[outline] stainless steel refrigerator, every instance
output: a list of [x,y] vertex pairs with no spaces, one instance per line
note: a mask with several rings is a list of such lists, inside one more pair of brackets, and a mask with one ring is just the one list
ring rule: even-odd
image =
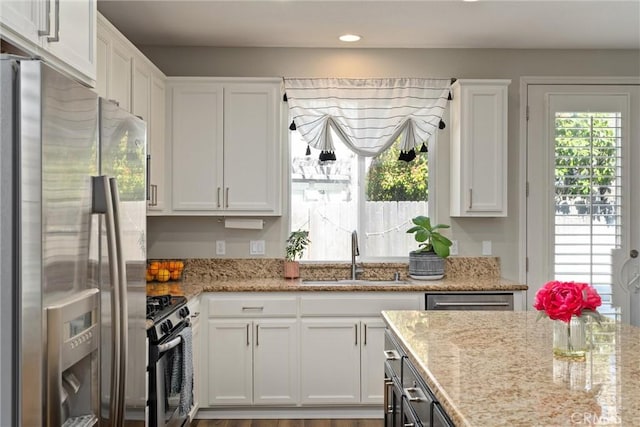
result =
[[146,215],[146,125],[142,120],[98,97],[93,91],[57,72],[38,60],[4,56],[0,60],[0,280],[0,425],[22,426],[95,425],[125,425],[130,421],[144,421],[147,413],[146,369],[147,363],[145,316]]

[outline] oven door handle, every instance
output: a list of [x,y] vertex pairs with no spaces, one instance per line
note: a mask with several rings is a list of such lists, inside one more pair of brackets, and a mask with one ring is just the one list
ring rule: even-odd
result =
[[166,343],[157,345],[158,353],[161,354],[166,352],[176,347],[181,343],[182,340],[183,339],[179,336]]

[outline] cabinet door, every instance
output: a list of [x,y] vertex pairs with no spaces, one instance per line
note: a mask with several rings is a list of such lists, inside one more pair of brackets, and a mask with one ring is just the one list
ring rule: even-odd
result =
[[383,353],[384,349],[385,323],[379,318],[371,318],[361,320],[361,333],[362,337],[361,354],[361,403],[374,403],[378,404],[383,402],[384,387],[381,379],[383,375],[385,358]]
[[120,107],[131,112],[132,64],[133,60],[133,54],[127,46],[114,38],[111,40],[109,74],[109,82],[107,88],[107,98],[116,101]]
[[459,80],[453,86],[453,99],[451,109],[452,136],[451,159],[452,163],[451,172],[451,216],[490,216],[495,217],[507,215],[507,94],[508,80]]
[[254,404],[296,404],[299,400],[299,377],[298,373],[299,365],[299,348],[297,319],[262,319],[254,321]]
[[301,338],[301,404],[325,404],[358,403],[360,399],[360,350],[359,321],[352,319],[321,319],[302,319],[301,324],[302,329]]
[[252,339],[251,322],[236,320],[208,320],[208,347],[207,360],[209,373],[208,378],[208,397],[210,405],[248,405],[252,403]]
[[147,128],[150,120],[150,102],[151,80],[152,79],[150,67],[142,60],[134,57],[132,63],[132,113],[137,116],[141,117],[147,124]]
[[[172,207],[174,211],[214,211],[223,209],[222,167],[223,115],[223,94],[220,84],[181,84],[171,88],[171,111]],[[235,166],[242,171],[250,176],[253,171],[241,165]]]
[[280,213],[280,184],[281,155],[278,135],[280,119],[279,108],[279,84],[269,84],[247,83],[234,85],[225,85],[224,94],[224,173],[225,209],[229,211],[246,211],[272,213]]
[[165,79],[163,75],[153,75],[151,81],[150,108],[150,121],[148,129],[148,151],[151,157],[149,174],[150,178],[151,199],[148,206],[148,210],[153,211],[164,211],[165,205],[165,200],[168,189],[166,183],[165,129],[166,121],[165,119],[166,115],[165,102],[166,98]]
[[[61,0],[59,3],[58,18],[53,20],[60,24],[57,33],[57,40],[44,37],[44,47],[63,63],[79,72],[91,81],[95,83],[96,75],[96,27],[97,5],[96,0],[79,0],[67,1]],[[51,11],[54,16],[55,11]]]
[[106,31],[101,30],[101,22],[99,19],[98,24],[98,30],[96,38],[96,82],[95,89],[99,97],[108,98],[108,90],[110,70],[110,57],[111,41]]
[[0,8],[0,21],[2,29],[3,38],[7,37],[13,42],[25,48],[25,41],[36,46],[40,44],[40,36],[39,31],[45,31],[45,26],[44,19],[41,19],[45,11],[46,2],[40,1],[32,1],[11,0],[7,1],[3,1]]

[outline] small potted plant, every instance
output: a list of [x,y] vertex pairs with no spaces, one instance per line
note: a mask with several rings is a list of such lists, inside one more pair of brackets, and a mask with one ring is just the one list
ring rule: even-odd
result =
[[310,242],[309,237],[309,232],[304,230],[299,230],[291,232],[291,233],[286,242],[287,242],[284,266],[284,277],[293,279],[300,277],[299,270],[299,262],[295,260],[301,258],[305,249]]
[[418,216],[412,219],[414,226],[407,230],[407,233],[415,233],[414,237],[418,244],[419,249],[410,252],[409,261],[409,273],[410,277],[420,280],[436,280],[441,279],[444,275],[445,258],[449,256],[452,243],[449,239],[440,234],[438,230],[441,229],[449,228],[449,225],[439,224],[432,226],[429,218],[425,216]]

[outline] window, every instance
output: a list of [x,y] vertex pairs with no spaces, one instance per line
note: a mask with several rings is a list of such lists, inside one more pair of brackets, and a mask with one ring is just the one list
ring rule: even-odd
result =
[[406,233],[412,218],[418,215],[428,215],[428,153],[421,153],[411,162],[398,161],[399,149],[398,141],[389,149],[376,158],[358,156],[340,143],[336,147],[336,161],[322,162],[318,160],[317,152],[310,156],[304,155],[306,147],[298,132],[292,130],[290,134],[291,148],[291,209],[290,230],[309,230],[311,243],[303,256],[303,260],[324,261],[346,261],[351,259],[350,235],[353,230],[358,231],[360,259],[376,259],[407,256],[416,246],[413,236]]
[[611,300],[612,267],[611,250],[621,246],[621,177],[622,161],[621,112],[555,112],[555,214],[554,277],[558,280],[587,282],[593,285],[602,297],[605,311],[610,310]]

